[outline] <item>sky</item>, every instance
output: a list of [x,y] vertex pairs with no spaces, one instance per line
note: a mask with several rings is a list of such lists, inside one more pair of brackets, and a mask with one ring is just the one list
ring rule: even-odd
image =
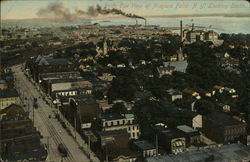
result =
[[[1,20],[14,19],[52,18],[57,18],[58,15],[53,14],[47,15],[41,15],[37,14],[39,10],[48,8],[49,5],[57,3],[63,5],[63,9],[70,13],[74,13],[76,9],[86,11],[90,6],[94,6],[99,5],[103,8],[111,9],[114,8],[122,10],[123,12],[130,13],[145,17],[154,16],[164,17],[165,16],[181,16],[185,15],[198,16],[222,16],[226,15],[231,16],[246,16],[250,17],[250,3],[246,1],[242,0],[235,0],[233,1],[227,0],[166,0],[8,0],[1,3]],[[105,16],[106,17],[111,17],[114,15],[101,15],[94,18]],[[82,17],[90,17],[86,15]]]

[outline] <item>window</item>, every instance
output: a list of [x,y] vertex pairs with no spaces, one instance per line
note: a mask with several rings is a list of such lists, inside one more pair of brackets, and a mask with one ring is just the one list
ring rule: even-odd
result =
[[111,126],[113,126],[113,121],[109,122],[111,123]]
[[108,125],[108,123],[106,121],[105,124],[106,128]]

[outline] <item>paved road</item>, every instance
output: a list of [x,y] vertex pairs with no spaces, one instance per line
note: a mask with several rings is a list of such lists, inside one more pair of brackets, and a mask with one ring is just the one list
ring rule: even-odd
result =
[[[36,128],[40,131],[43,137],[42,141],[47,147],[49,151],[48,161],[52,161],[59,162],[57,161],[80,162],[86,162],[90,161],[88,157],[80,150],[78,144],[74,140],[61,125],[55,117],[54,117],[56,109],[51,107],[42,99],[41,94],[37,88],[36,85],[29,81],[22,71],[21,69],[21,65],[17,65],[12,67],[12,69],[15,75],[16,81],[16,87],[19,91],[23,100],[24,98],[25,109],[30,112],[30,117],[32,120],[34,115],[34,124]],[[57,147],[61,142],[66,148],[68,152],[68,156],[63,158],[61,156],[57,148]],[[33,109],[33,98],[38,98],[38,109]],[[51,118],[48,116],[51,115]]]

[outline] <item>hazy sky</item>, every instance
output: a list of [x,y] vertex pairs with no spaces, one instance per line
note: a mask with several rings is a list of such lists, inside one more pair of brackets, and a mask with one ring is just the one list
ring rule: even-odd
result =
[[[91,6],[101,5],[101,7],[121,9],[123,11],[127,13],[131,13],[136,14],[142,16],[162,16],[185,15],[209,15],[207,16],[217,15],[246,16],[246,15],[250,17],[250,6],[248,2],[243,0],[236,0],[232,1],[228,0],[193,0],[195,1],[187,0],[148,0],[90,0],[9,0],[11,1],[1,2],[1,20],[10,19],[24,19],[39,18],[37,13],[40,9],[45,8],[52,3],[62,3],[64,9],[71,13],[75,13],[75,9],[79,9],[85,11]],[[56,18],[56,15],[51,15],[44,18]],[[104,15],[107,17],[113,15]]]

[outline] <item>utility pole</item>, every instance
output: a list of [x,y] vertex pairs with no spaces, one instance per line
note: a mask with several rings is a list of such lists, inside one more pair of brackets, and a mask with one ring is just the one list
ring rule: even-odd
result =
[[77,130],[76,125],[76,115],[74,119],[75,119],[75,140],[76,138],[76,128]]
[[107,148],[107,144],[105,147],[105,152],[106,156],[105,154],[106,158],[106,162],[108,162],[108,157]]
[[88,134],[88,147],[89,159],[90,157],[90,136]]
[[33,113],[32,114],[33,118],[33,122],[35,125],[34,116],[34,104],[33,106]]
[[[47,143],[48,155],[50,151],[49,152],[50,147],[49,144],[50,146],[49,141],[50,136],[47,136]],[[50,156],[48,157],[50,158]],[[49,159],[49,160],[50,160],[51,159]]]
[[156,144],[156,156],[158,156],[158,135],[156,133],[156,142],[155,140]]

